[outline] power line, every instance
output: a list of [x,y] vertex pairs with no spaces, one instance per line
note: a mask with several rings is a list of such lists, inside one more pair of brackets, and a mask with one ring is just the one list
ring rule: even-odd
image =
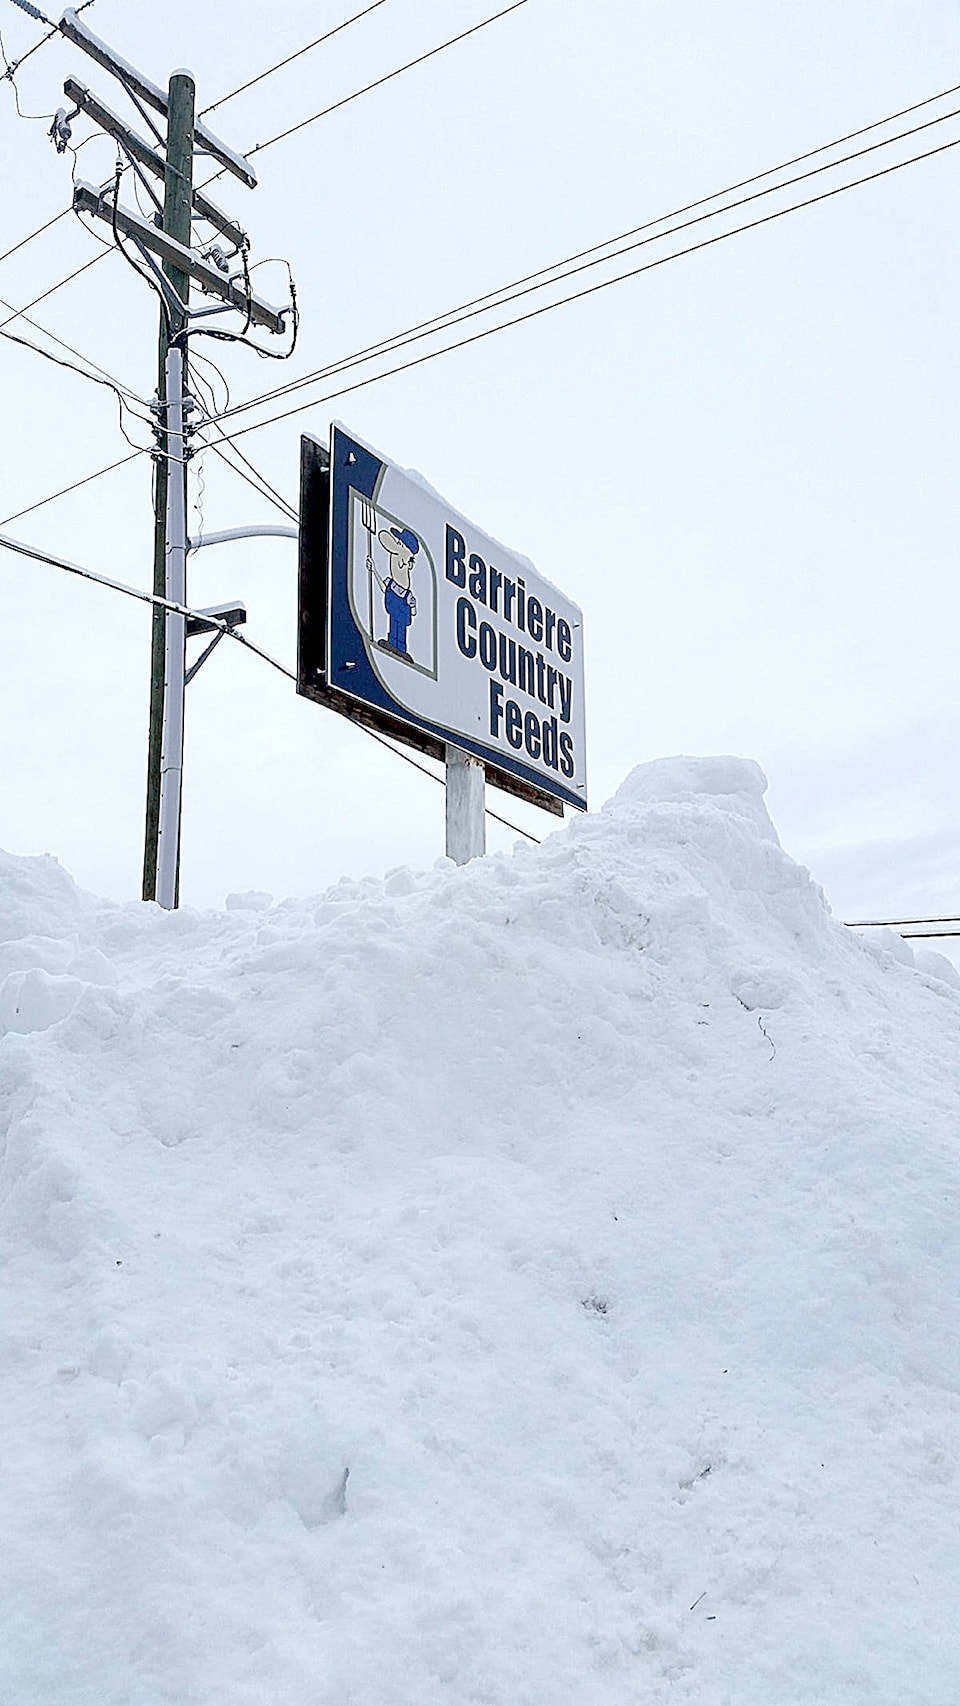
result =
[[[906,167],[948,151],[960,144],[959,138],[949,142],[783,208],[621,273],[488,328],[376,374],[368,376],[266,419],[241,428],[220,440],[224,444],[233,444],[237,438],[277,423],[296,414],[418,366],[458,349],[483,340],[498,332],[539,317],[571,302],[585,298],[626,280],[637,276],[818,203],[835,197],[851,189],[887,176]],[[133,460],[133,456],[120,459],[0,522],[3,526],[53,501]]]
[[[248,473],[233,462],[222,447],[222,434],[221,441],[201,439],[202,448],[212,451],[239,477],[288,519],[298,523],[299,519],[298,513],[269,483],[256,467],[234,446],[230,446],[233,455],[241,459],[252,472]],[[251,479],[251,473],[256,477]]]
[[572,302],[584,299],[619,283],[645,273],[816,204],[833,198],[849,190],[960,146],[959,138],[917,155],[745,223],[586,287],[434,350],[325,394],[261,421],[240,428],[224,441],[231,442],[246,434],[274,424],[301,412],[436,359],[455,350],[479,342],[509,328],[538,318]]
[[512,4],[457,35],[446,40],[431,49],[335,102],[308,118],[286,129],[248,150],[248,156],[260,151],[308,126],[437,55],[453,45],[471,36],[526,4],[528,0],[513,0]]
[[912,918],[889,920],[865,920],[851,921],[846,924],[846,928],[898,928],[902,926],[914,926],[948,924],[955,924],[960,923],[960,913],[937,917]]
[[226,94],[199,113],[199,117],[204,117],[235,97],[296,60],[385,4],[387,0],[372,0],[372,3],[296,51]]
[[[15,74],[24,63],[46,43],[59,33],[59,25],[46,18],[36,7],[23,3],[23,0],[12,0],[12,3],[36,18],[50,26],[46,34],[22,55],[12,65],[8,64],[3,80],[10,80],[16,98]],[[96,0],[82,0],[82,4],[75,9],[78,15],[94,4]],[[19,102],[17,103],[19,113]]]
[[297,680],[295,674],[252,641],[210,614],[141,590],[107,577],[4,535],[0,535],[0,546],[20,555],[46,564],[139,601],[185,617],[199,618],[212,627],[235,639],[290,679]]
[[[138,447],[131,454],[116,460],[22,509],[0,520],[0,526],[5,526],[58,500],[147,454],[158,456],[164,453],[152,447]],[[262,483],[262,487],[254,487],[260,495],[274,501],[284,514],[295,521],[299,519],[296,511],[273,488],[246,457],[241,457]],[[205,440],[207,447],[216,451],[223,459],[228,460],[220,448],[221,443],[231,446],[236,456],[243,456],[223,435],[217,444]],[[241,478],[248,478],[239,469],[228,463]]]
[[147,449],[139,449],[90,474],[7,517],[0,520],[0,526],[5,526],[18,519],[67,495],[148,453]]
[[[297,682],[297,674],[236,629],[207,613],[138,589],[6,536],[0,534],[0,546],[15,553],[56,568],[90,582],[165,611],[188,618],[199,618],[208,626],[235,640],[288,679]],[[439,784],[444,785],[443,779],[376,732],[356,723],[360,728],[388,750]],[[486,807],[484,814],[538,845],[538,838]]]
[[914,931],[901,938],[906,941],[930,939],[942,939],[954,937],[960,937],[960,930],[930,930]]
[[[392,753],[440,785],[445,785],[445,779],[429,769],[400,748],[396,747],[382,735],[359,722],[357,726]],[[541,845],[538,837],[505,819],[488,807],[484,807],[485,814],[509,829],[523,836],[536,845]]]
[[20,240],[0,256],[0,265],[12,255],[49,229],[73,210],[70,206],[63,209],[52,218],[25,237]]
[[[767,196],[777,194],[808,179],[844,165],[960,115],[959,108],[934,119],[785,180],[663,230],[654,230],[666,221],[734,192],[726,189],[608,240],[455,308],[320,370],[231,407],[220,419],[230,418],[267,402],[292,393],[309,384],[348,370],[353,366],[425,338],[538,291],[545,290],[577,274],[607,264],[640,247],[644,247]],[[835,141],[798,158],[807,158],[839,145]],[[777,167],[744,182],[749,184],[785,168]],[[646,237],[637,237],[637,232],[650,232]],[[597,258],[584,260],[590,254]],[[877,126],[864,127],[864,132]]]
[[103,250],[62,279],[38,295],[23,308],[12,313],[8,318],[0,323],[1,331],[14,320],[26,315],[28,311],[104,259],[106,254],[112,250]]
[[53,363],[111,391],[116,398],[119,406],[119,427],[122,435],[134,450],[149,448],[137,445],[129,436],[124,425],[123,410],[127,408],[142,423],[152,428],[154,424],[150,418],[131,408],[128,396],[113,380],[93,374],[71,362],[12,332],[3,329],[0,334],[3,338],[35,353]]
[[[22,318],[28,324],[72,355],[103,376],[103,380],[118,392],[146,407],[148,402],[131,389],[115,379],[109,372],[23,311],[17,311],[4,299],[0,297],[0,305],[11,310],[11,319]],[[0,328],[0,335],[19,343],[52,360],[58,360],[53,355],[27,340]],[[83,377],[94,378],[93,374],[83,373]],[[4,323],[4,327],[10,324],[9,320]],[[69,362],[60,365],[70,366]]]

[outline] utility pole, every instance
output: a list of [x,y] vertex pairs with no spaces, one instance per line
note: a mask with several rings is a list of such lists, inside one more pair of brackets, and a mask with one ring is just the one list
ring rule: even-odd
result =
[[[192,182],[195,114],[195,82],[187,71],[175,71],[168,83],[167,141],[162,230],[186,247],[190,247],[193,200]],[[144,852],[142,892],[143,900],[157,900],[157,876],[160,823],[162,734],[164,712],[166,635],[170,625],[169,614],[156,606],[153,612]],[[166,366],[169,348],[184,329],[184,317],[175,306],[161,303],[158,365],[159,441],[154,493],[155,520],[153,593],[185,603],[186,590],[175,594],[167,589],[167,511],[170,477],[182,479],[186,506],[186,458],[178,468],[170,463],[170,435],[166,418],[167,400]],[[164,271],[181,301],[189,300],[189,275],[170,261],[163,261]],[[172,898],[164,904],[177,905],[179,857]],[[182,763],[182,723],[180,767]]]
[[[178,900],[186,671],[186,622],[182,613],[164,608],[164,638],[159,765],[158,831],[154,897],[167,911],[176,907]],[[179,344],[171,344],[165,362],[166,438],[170,458],[165,523],[164,599],[180,605],[186,604],[186,571],[187,539],[185,474],[186,469],[184,419],[184,356]]]
[[[249,188],[256,188],[256,173],[247,159],[217,137],[195,115],[195,82],[189,71],[174,71],[165,92],[93,33],[74,9],[68,8],[59,22],[61,34],[116,78],[160,139],[143,108],[150,107],[166,119],[165,154],[161,155],[75,77],[63,84],[75,110],[57,113],[51,135],[61,153],[70,139],[70,121],[81,111],[115,141],[159,209],[152,222],[118,203],[119,172],[113,194],[82,181],[74,183],[74,209],[110,224],[116,241],[131,240],[161,294],[157,418],[158,453],[155,459],[153,595],[181,605],[186,602],[187,514],[187,335],[209,317],[237,310],[244,315],[244,333],[252,324],[278,335],[285,330],[285,310],[274,309],[251,292],[246,257],[250,242],[241,226],[193,186],[194,151],[208,155]],[[169,909],[178,905],[185,690],[217,640],[186,670],[186,639],[215,625],[155,607],[152,626],[147,781],[142,894]],[[233,245],[228,254],[213,246],[200,255],[192,247],[192,220],[210,223]],[[190,279],[217,305],[190,308]],[[246,620],[243,606],[232,605],[210,615],[229,615],[232,627]],[[144,178],[144,170],[164,182],[163,207]],[[242,256],[242,269],[230,276],[230,257]]]

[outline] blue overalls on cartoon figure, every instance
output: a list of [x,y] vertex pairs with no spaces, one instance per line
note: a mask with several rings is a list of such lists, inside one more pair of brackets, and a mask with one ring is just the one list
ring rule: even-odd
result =
[[402,588],[392,577],[386,582],[384,590],[384,601],[389,620],[388,643],[395,651],[406,652],[406,633],[414,615],[414,601],[411,592]]
[[389,620],[387,646],[402,656],[407,656],[407,631],[417,612],[416,600],[410,588],[411,570],[420,546],[419,539],[409,528],[380,530],[379,540],[390,556],[390,576],[383,584],[385,610]]

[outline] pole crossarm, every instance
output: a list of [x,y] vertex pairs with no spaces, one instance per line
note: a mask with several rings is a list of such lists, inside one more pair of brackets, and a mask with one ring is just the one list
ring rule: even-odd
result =
[[[168,114],[168,95],[138,71],[91,31],[72,8],[68,8],[59,22],[59,28],[64,37],[86,53],[148,105],[166,118]],[[247,159],[221,141],[198,120],[193,128],[196,144],[251,189],[257,186],[256,172]]]
[[249,312],[251,321],[275,333],[283,333],[285,310],[276,310],[253,294],[248,298],[245,292],[217,269],[194,254],[192,250],[137,214],[118,206],[115,211],[109,191],[102,192],[91,184],[79,180],[75,187],[73,204],[75,211],[94,215],[112,226],[115,220],[120,230],[196,281],[204,292],[216,296],[241,313]]
[[[121,142],[133,157],[163,182],[165,176],[166,164],[162,156],[146,143],[117,115],[84,85],[71,76],[64,83],[64,94],[103,130]],[[216,206],[201,190],[195,189],[193,193],[193,209],[199,217],[211,223],[240,250],[247,239],[246,234],[236,221]]]

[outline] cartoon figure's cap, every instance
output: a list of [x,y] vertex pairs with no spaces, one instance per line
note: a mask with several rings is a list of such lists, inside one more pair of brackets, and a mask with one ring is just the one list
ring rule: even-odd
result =
[[415,556],[419,550],[419,539],[412,531],[406,528],[400,529],[391,526],[390,533],[410,550]]

